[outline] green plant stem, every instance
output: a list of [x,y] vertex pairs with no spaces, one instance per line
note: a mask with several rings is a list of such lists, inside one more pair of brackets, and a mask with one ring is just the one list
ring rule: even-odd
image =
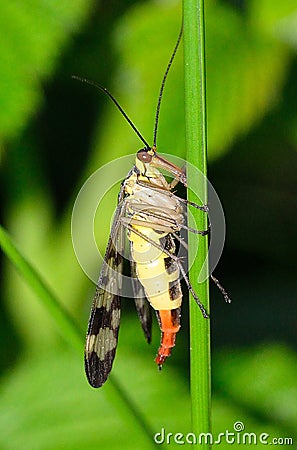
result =
[[[191,189],[202,192],[201,202],[207,203],[206,162],[206,108],[205,75],[204,32],[204,0],[184,0],[183,5],[185,86],[185,114],[187,161],[193,165],[205,175],[203,186],[196,187],[198,180],[189,176],[188,183]],[[203,318],[199,309],[191,297],[190,302],[190,340],[192,420],[192,431],[197,434],[211,432],[210,422],[210,329],[209,319]],[[190,279],[195,291],[209,313],[209,304],[208,281],[198,284],[197,279],[202,266],[207,257],[208,249],[208,240],[206,236],[200,238],[198,254],[190,271]],[[200,230],[207,229],[207,219],[206,214],[196,210],[192,213]],[[189,249],[191,261],[191,249],[196,246],[191,245],[197,237],[192,235],[189,239]],[[205,449],[210,448],[209,444],[203,443],[199,448]],[[189,199],[195,201],[193,194],[189,190]]]
[[0,224],[0,246],[4,252],[13,264],[26,283],[30,286],[32,290],[41,301],[56,323],[66,339],[71,345],[81,352],[83,349],[82,332],[68,313],[51,291],[35,268],[28,262],[18,249],[9,235]]

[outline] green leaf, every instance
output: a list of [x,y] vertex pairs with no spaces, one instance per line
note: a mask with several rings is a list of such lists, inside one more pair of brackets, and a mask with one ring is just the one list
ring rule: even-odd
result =
[[1,431],[0,442],[1,448],[32,450],[59,450],[92,449],[120,445],[125,449],[137,448],[137,443],[142,443],[142,448],[149,449],[154,447],[153,442],[139,429],[137,420],[121,407],[121,403],[111,384],[97,391],[89,387],[84,377],[81,361],[77,356],[57,351],[43,355],[39,354],[21,361],[16,368],[10,370],[10,376],[0,388],[1,405],[0,422]]
[[259,34],[266,34],[275,39],[290,45],[291,46],[296,49],[297,45],[297,37],[296,33],[297,23],[297,6],[295,0],[284,0],[281,2],[274,0],[251,0],[249,7],[250,7],[249,14],[250,20],[253,26],[257,30]]
[[[138,448],[150,449],[155,447],[153,434],[161,432],[162,428],[172,433],[189,431],[189,398],[187,386],[184,380],[171,365],[160,373],[148,351],[141,354],[134,352],[132,346],[124,348],[121,342],[113,372],[139,411],[137,419],[122,402],[110,379],[102,388],[95,390],[88,385],[83,372],[82,359],[60,350],[35,353],[20,361],[16,368],[9,368],[9,378],[4,378],[0,390],[1,405],[0,418],[0,426],[1,430],[0,443],[1,448],[32,450],[69,449],[121,448],[125,449]],[[145,434],[139,423],[141,413],[145,417],[151,428],[149,435]],[[148,348],[144,340],[139,326],[139,338],[143,340],[143,348]],[[173,448],[178,448],[171,439]],[[129,327],[130,323],[126,321],[125,325]]]
[[53,0],[49,2],[45,2],[38,0],[24,0],[20,2],[14,0],[0,3],[0,27],[1,31],[0,44],[0,77],[1,81],[0,102],[0,142],[14,137],[23,130],[28,120],[37,109],[42,101],[41,81],[50,76],[57,62],[62,49],[85,19],[90,7],[91,2],[82,0],[62,1]]
[[296,403],[297,390],[296,375],[297,365],[296,354],[284,345],[278,344],[267,344],[251,350],[243,349],[234,351],[230,351],[230,359],[226,358],[227,348],[215,359],[215,366],[218,370],[218,375],[216,381],[217,387],[239,403],[243,407],[262,415],[268,421],[286,429],[291,429],[292,434],[295,430],[297,410]]
[[[28,285],[39,299],[43,305],[46,311],[54,320],[59,327],[64,338],[75,348],[80,352],[83,360],[82,341],[79,328],[77,326],[55,297],[36,270],[30,265],[18,250],[4,229],[0,226],[0,246]],[[115,402],[127,417],[133,424],[137,424],[146,437],[146,441],[152,434],[145,420],[129,397],[116,381],[110,378],[109,385]],[[40,344],[36,355],[40,355]],[[46,350],[49,351],[49,346]],[[33,354],[32,347],[31,354]]]
[[[85,380],[80,359],[75,355],[59,350],[52,352],[31,354],[19,361],[18,366],[9,368],[9,376],[3,377],[0,386],[1,409],[0,414],[0,448],[12,450],[53,450],[79,450],[100,448],[147,449],[154,448],[154,435],[164,429],[172,448],[181,448],[174,441],[174,433],[190,433],[189,395],[187,383],[171,363],[159,373],[153,361],[152,351],[143,340],[142,353],[134,350],[132,345],[127,345],[130,338],[135,339],[136,334],[131,331],[120,345],[114,369],[115,375],[151,426],[151,440],[146,436],[135,421],[122,406],[109,382],[99,390],[91,389]],[[213,428],[214,438],[220,433],[235,431],[233,427],[236,421],[242,421],[245,427],[245,432],[262,433],[269,433],[271,438],[279,436],[294,436],[278,414],[276,422],[266,419],[271,413],[270,407],[266,405],[263,418],[253,414],[254,408],[261,404],[262,400],[257,399],[252,401],[252,409],[247,408],[240,402],[246,398],[245,391],[253,392],[253,385],[261,382],[265,392],[268,381],[267,392],[274,395],[275,406],[282,415],[287,410],[285,402],[277,403],[280,399],[280,392],[285,388],[296,385],[292,380],[295,373],[296,356],[283,348],[271,348],[266,352],[260,349],[250,352],[250,363],[244,364],[246,353],[227,351],[216,358],[215,372],[216,385],[219,377],[222,389],[233,390],[233,385],[238,386],[236,395],[214,397],[213,406]],[[272,384],[267,378],[268,370],[277,362],[281,362],[280,377],[275,377],[275,368],[269,379],[277,381]],[[291,406],[295,402],[295,391],[291,389],[291,397],[287,399]],[[222,436],[220,447],[225,450],[230,447]],[[293,428],[295,428],[295,412],[292,408],[291,415]],[[128,320],[122,325],[130,330],[132,323]],[[256,383],[251,371],[256,368]],[[289,376],[288,382],[284,383],[283,375]],[[260,372],[264,369],[263,379],[259,378]],[[260,356],[262,364],[258,369]],[[250,446],[256,449],[261,445]],[[139,337],[142,331],[139,326]]]
[[[243,16],[224,3],[214,2],[206,2],[207,107],[208,121],[208,154],[210,161],[224,154],[237,139],[258,124],[263,117],[276,106],[287,74],[292,56],[290,49],[279,39],[266,33],[259,33],[258,29]],[[119,59],[119,65],[116,77],[108,87],[114,94],[146,139],[151,141],[155,110],[160,83],[180,26],[180,6],[170,2],[159,3],[149,2],[135,5],[122,19],[115,33],[114,43]],[[184,143],[184,124],[182,47],[176,57],[167,81],[161,108],[158,146],[159,150],[181,156],[185,156]],[[141,144],[128,125],[110,103],[105,114],[104,130],[100,129],[97,141],[97,150],[92,167],[104,164],[109,160],[109,153],[105,150],[113,148],[114,158],[135,151]],[[252,8],[249,2],[246,8]]]
[[227,6],[217,3],[215,7],[209,7],[206,11],[207,98],[208,118],[208,143],[210,160],[217,157],[228,149],[239,136],[246,133],[262,119],[265,114],[276,106],[289,67],[290,53],[288,48],[275,39],[264,34],[259,34],[252,24],[245,22],[243,17]]

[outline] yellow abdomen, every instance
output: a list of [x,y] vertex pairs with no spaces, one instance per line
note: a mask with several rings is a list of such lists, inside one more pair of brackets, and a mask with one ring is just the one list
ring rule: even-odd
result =
[[[143,286],[147,297],[152,306],[156,310],[170,310],[178,308],[181,304],[182,300],[182,295],[179,280],[179,269],[172,259],[169,271],[166,267],[166,260],[170,259],[167,254],[137,234],[131,231],[129,237],[131,244],[131,251],[132,257],[136,264],[137,277]],[[166,237],[167,233],[157,232],[153,229],[136,225],[132,226],[143,235],[148,237],[150,241],[156,242],[157,245],[161,246],[161,238]]]

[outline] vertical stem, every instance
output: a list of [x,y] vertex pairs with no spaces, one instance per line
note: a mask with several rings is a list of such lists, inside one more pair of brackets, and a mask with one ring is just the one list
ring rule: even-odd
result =
[[[206,176],[202,186],[197,186],[200,181],[195,176],[192,180],[189,169],[188,185],[196,192],[202,192],[202,202],[207,204],[206,163],[206,108],[205,75],[204,28],[204,0],[183,0],[184,48],[185,94],[185,113],[187,161],[201,171]],[[210,417],[211,402],[210,397],[210,326],[209,319],[203,318],[201,313],[193,298],[190,298],[190,344],[191,376],[192,422],[192,429],[197,436],[201,433],[211,432]],[[198,254],[190,271],[190,279],[195,291],[209,313],[209,302],[208,281],[198,284],[198,276],[202,266],[207,257],[208,249],[208,238],[200,236]],[[201,211],[191,211],[200,230],[207,229],[207,216]],[[189,249],[191,261],[191,249],[195,247],[193,243],[197,236],[189,235]],[[210,444],[202,442],[199,448],[210,449]],[[189,190],[189,199],[194,201],[193,194]]]

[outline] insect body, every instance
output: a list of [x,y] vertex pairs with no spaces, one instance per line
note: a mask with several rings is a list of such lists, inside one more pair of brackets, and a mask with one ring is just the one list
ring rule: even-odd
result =
[[[112,228],[103,266],[96,291],[90,318],[85,351],[85,364],[87,377],[92,386],[99,387],[105,382],[111,369],[116,350],[120,316],[120,307],[121,273],[123,265],[123,252],[125,232],[127,232],[131,250],[131,273],[133,278],[136,306],[147,341],[151,341],[151,313],[150,304],[157,314],[161,331],[161,344],[155,361],[161,368],[175,343],[175,337],[180,328],[180,308],[182,301],[182,295],[179,278],[181,274],[185,279],[204,316],[208,317],[205,309],[192,289],[181,262],[176,252],[180,229],[186,228],[184,206],[186,201],[174,195],[171,190],[179,180],[186,185],[186,177],[182,170],[159,156],[154,147],[141,149],[137,154],[135,165],[122,184],[119,196],[119,203]],[[175,176],[173,184],[168,183],[160,170],[161,166]],[[207,207],[195,205],[205,212]],[[205,235],[205,232],[196,232]]]
[[[156,153],[156,140],[160,105],[166,78],[179,44],[182,32],[181,32],[168,65],[162,82],[156,114],[153,146],[149,145],[112,95],[103,87],[87,80],[81,80],[94,85],[105,92],[111,99],[146,146],[137,152],[135,164],[122,184],[118,199],[118,203],[104,260],[94,298],[88,327],[85,350],[85,367],[88,380],[92,387],[99,387],[103,385],[111,370],[116,351],[120,321],[120,305],[122,281],[124,243],[127,235],[130,245],[130,255],[131,277],[136,307],[146,339],[151,342],[152,308],[156,311],[161,331],[161,343],[155,360],[160,368],[170,354],[175,344],[176,335],[180,328],[180,309],[182,301],[180,278],[184,279],[188,288],[201,310],[204,317],[208,317],[206,310],[195,293],[189,281],[184,267],[178,254],[178,247],[186,245],[180,237],[180,231],[184,229],[203,235],[208,232],[187,228],[185,206],[189,204],[205,212],[209,209],[205,206],[200,206],[178,197],[171,191],[179,181],[187,187],[186,173],[182,170]],[[169,184],[161,172],[161,168],[173,176],[173,181]],[[228,296],[215,278],[214,280],[228,301]]]
[[[142,159],[154,159],[158,162],[158,157],[153,149],[147,151],[141,150],[137,155],[135,171],[124,183],[125,190],[129,193],[130,212],[132,216],[130,220],[129,237],[131,244],[131,255],[136,267],[136,275],[143,287],[148,301],[157,313],[162,334],[161,345],[156,360],[160,367],[169,355],[175,342],[175,336],[180,327],[180,308],[182,301],[182,294],[179,279],[180,272],[177,262],[171,257],[176,255],[176,245],[172,234],[180,231],[180,224],[184,223],[183,209],[178,199],[173,196],[168,196],[170,186],[158,170],[150,167],[151,162],[142,161]],[[147,186],[138,182],[140,178]],[[166,253],[159,248],[166,249]]]

